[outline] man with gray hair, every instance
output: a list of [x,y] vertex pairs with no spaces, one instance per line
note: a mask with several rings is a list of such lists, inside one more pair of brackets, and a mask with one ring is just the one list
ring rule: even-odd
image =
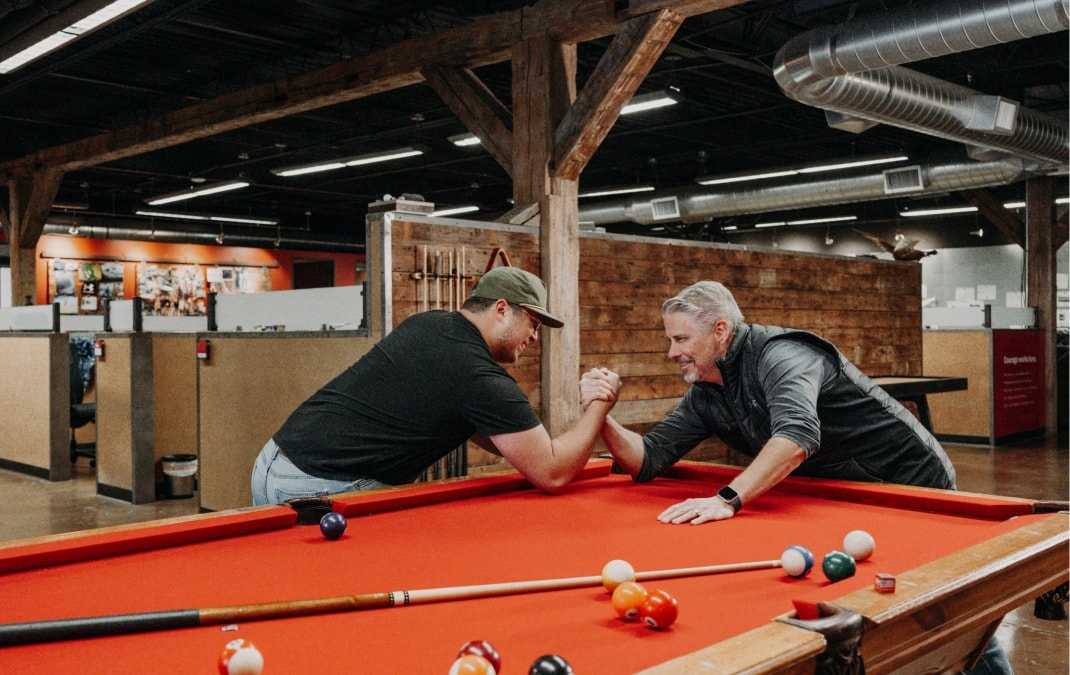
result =
[[[732,517],[738,510],[790,474],[852,480],[886,482],[951,489],[955,488],[955,470],[938,442],[911,413],[856,368],[831,343],[810,332],[747,323],[729,289],[715,281],[698,281],[664,303],[662,310],[670,358],[680,366],[685,381],[692,385],[675,411],[643,437],[608,417],[600,435],[619,465],[637,481],[648,481],[658,476],[705,439],[715,434],[734,450],[754,459],[750,465],[714,497],[696,498],[668,507],[659,517],[663,522],[699,524]],[[580,386],[585,404],[607,396],[613,385],[606,381],[604,394],[599,385],[606,371],[596,370],[585,374]]]
[[[705,439],[715,434],[733,449],[753,459],[737,477],[708,497],[690,498],[670,506],[657,516],[663,523],[695,525],[730,518],[790,474],[955,489],[955,471],[942,447],[911,413],[851,364],[831,343],[810,332],[746,323],[731,291],[716,281],[699,281],[663,303],[662,314],[671,359],[677,363],[690,387],[677,408],[645,436],[632,432],[608,415],[599,434],[618,464],[637,482],[653,480]],[[585,406],[595,401],[616,401],[617,385],[610,370],[594,368],[581,378],[581,397]],[[997,641],[993,638],[973,673],[1011,673],[1011,669]]]

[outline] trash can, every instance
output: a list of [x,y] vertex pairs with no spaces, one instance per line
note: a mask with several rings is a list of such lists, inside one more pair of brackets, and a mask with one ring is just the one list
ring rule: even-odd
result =
[[190,454],[173,454],[162,457],[162,466],[165,482],[165,497],[170,498],[187,498],[193,496],[196,485],[196,473],[198,469],[198,459],[196,455]]

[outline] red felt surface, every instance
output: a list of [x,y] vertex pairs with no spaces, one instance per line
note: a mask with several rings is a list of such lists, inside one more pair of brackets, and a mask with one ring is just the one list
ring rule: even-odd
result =
[[316,527],[293,527],[3,575],[0,579],[0,602],[4,622],[252,603],[598,574],[606,561],[622,557],[642,571],[777,558],[791,544],[807,545],[818,560],[852,529],[869,530],[878,544],[872,559],[859,564],[857,576],[832,585],[817,570],[805,579],[788,579],[778,569],[646,583],[671,592],[680,602],[680,617],[670,630],[658,632],[616,618],[607,592],[598,587],[526,595],[243,623],[233,632],[217,626],[0,649],[0,671],[26,673],[75,671],[211,673],[222,646],[237,636],[254,641],[265,655],[265,673],[446,673],[461,644],[472,639],[487,639],[502,653],[504,673],[523,673],[537,656],[553,651],[567,658],[580,674],[634,672],[742,632],[791,611],[793,598],[830,599],[872,585],[874,572],[899,573],[973,544],[1009,527],[992,521],[820,499],[788,491],[771,492],[729,521],[701,526],[659,524],[654,518],[667,504],[710,491],[710,478],[663,480],[636,486],[627,477],[614,475],[578,482],[567,495],[553,497],[527,489],[414,508],[353,517],[342,540],[325,541]]
[[115,555],[210,540],[293,526],[297,513],[286,507],[263,507],[249,510],[213,514],[194,519],[183,517],[143,528],[123,528],[41,537],[28,544],[0,547],[0,573],[99,558]]

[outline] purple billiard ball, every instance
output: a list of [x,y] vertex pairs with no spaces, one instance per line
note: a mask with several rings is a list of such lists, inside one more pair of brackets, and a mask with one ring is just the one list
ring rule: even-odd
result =
[[347,521],[344,515],[340,513],[332,511],[324,515],[319,522],[319,526],[322,533],[325,538],[331,540],[339,539],[345,531],[347,526]]

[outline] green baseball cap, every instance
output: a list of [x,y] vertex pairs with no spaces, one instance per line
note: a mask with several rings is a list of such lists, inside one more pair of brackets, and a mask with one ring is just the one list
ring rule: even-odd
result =
[[517,267],[506,266],[494,268],[483,275],[471,291],[471,297],[491,299],[503,299],[528,310],[540,318],[542,324],[549,327],[558,328],[564,325],[563,321],[546,310],[547,292],[545,283],[538,277]]

